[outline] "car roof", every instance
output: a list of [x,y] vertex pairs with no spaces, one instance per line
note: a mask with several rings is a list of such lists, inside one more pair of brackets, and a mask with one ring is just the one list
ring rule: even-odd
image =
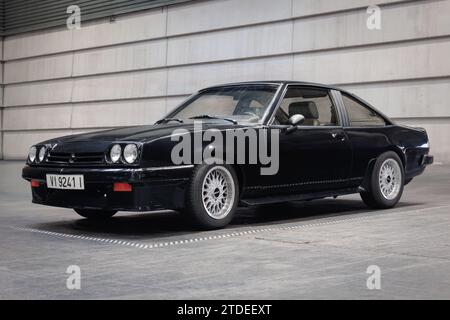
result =
[[346,91],[337,87],[330,85],[316,83],[310,82],[299,81],[285,80],[276,80],[272,81],[251,81],[231,83],[227,83],[218,85],[211,86],[203,89],[201,91],[214,88],[227,87],[225,86],[247,85],[259,85],[263,84],[268,85],[302,85],[314,87],[330,89],[337,90],[344,92],[346,92]]
[[383,117],[388,120],[392,122],[392,120],[387,116],[365,100],[346,90],[335,86],[317,83],[301,81],[285,80],[278,80],[270,81],[264,80],[266,81],[251,81],[243,82],[229,83],[218,85],[208,87],[201,90],[199,92],[210,89],[230,86],[243,85],[278,85],[276,86],[285,85],[300,85],[319,88],[339,91],[352,97],[374,110]]

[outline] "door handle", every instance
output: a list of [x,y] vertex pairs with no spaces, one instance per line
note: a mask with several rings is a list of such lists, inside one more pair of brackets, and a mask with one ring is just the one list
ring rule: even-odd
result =
[[333,132],[332,134],[331,134],[333,138],[339,140],[344,141],[345,139],[345,135],[342,133]]

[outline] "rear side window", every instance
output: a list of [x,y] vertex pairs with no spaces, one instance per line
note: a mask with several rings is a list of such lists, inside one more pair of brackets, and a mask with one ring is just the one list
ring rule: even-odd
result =
[[386,124],[385,120],[379,115],[372,110],[363,105],[351,97],[343,93],[342,94],[343,101],[346,108],[347,112],[349,118],[350,126],[354,127],[377,126],[385,126]]

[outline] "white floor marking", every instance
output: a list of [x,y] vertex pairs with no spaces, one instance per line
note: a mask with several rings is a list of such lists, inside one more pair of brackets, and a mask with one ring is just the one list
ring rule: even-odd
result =
[[[195,238],[166,242],[162,242],[150,244],[145,244],[122,240],[103,238],[93,237],[81,235],[77,235],[55,232],[32,228],[22,227],[10,227],[16,230],[40,234],[76,239],[85,240],[104,243],[108,243],[116,245],[121,245],[138,248],[145,249],[159,248],[163,247],[174,246],[182,244],[225,238],[229,238],[243,236],[250,234],[272,231],[294,230],[333,224],[337,224],[341,223],[371,219],[381,215],[366,215],[357,217],[343,218],[315,223],[278,226],[252,229],[243,231],[204,237]],[[418,209],[409,211],[404,211],[392,212],[395,214],[408,212],[409,213],[419,212],[450,207],[450,205]]]

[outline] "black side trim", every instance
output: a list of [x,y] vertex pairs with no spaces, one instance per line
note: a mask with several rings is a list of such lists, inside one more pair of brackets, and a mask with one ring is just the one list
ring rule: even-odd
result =
[[299,201],[317,199],[328,197],[332,197],[349,194],[358,193],[358,188],[346,188],[344,189],[339,189],[335,190],[310,193],[299,194],[291,195],[267,196],[262,197],[258,198],[250,198],[241,200],[241,204],[249,206],[274,203],[278,203],[290,201]]
[[256,186],[246,187],[245,190],[263,190],[281,188],[294,187],[307,185],[328,184],[337,183],[341,183],[353,181],[359,181],[364,179],[364,177],[358,177],[354,178],[344,179],[330,180],[316,181],[302,182],[286,184],[282,184],[266,186]]

